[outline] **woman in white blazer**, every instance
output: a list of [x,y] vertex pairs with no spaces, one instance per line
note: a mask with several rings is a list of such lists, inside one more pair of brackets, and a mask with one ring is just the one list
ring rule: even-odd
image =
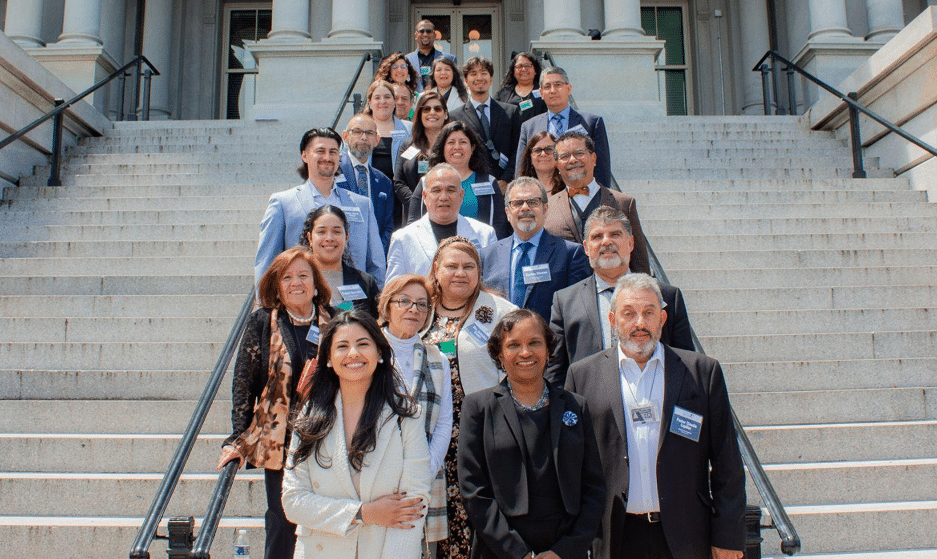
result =
[[318,360],[302,414],[295,421],[294,434],[284,478],[282,498],[285,515],[298,526],[294,558],[325,557],[332,559],[419,559],[430,480],[428,447],[419,408],[404,390],[393,367],[391,349],[374,319],[361,311],[353,310],[332,319],[322,333]]

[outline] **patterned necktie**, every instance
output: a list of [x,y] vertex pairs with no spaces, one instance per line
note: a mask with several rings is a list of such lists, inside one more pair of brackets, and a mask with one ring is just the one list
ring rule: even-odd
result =
[[529,242],[524,242],[519,245],[522,251],[514,271],[513,286],[511,297],[511,302],[519,307],[523,306],[526,293],[526,286],[523,275],[523,267],[531,265],[528,252],[534,246]]
[[357,183],[359,192],[358,193],[364,196],[370,197],[367,178],[367,174],[366,169],[364,165],[355,165],[357,179]]
[[564,131],[563,120],[563,116],[560,114],[556,114],[551,118],[550,125],[551,131],[550,129],[551,134],[558,138]]
[[482,104],[477,107],[477,109],[482,126],[485,136],[486,140],[490,138],[490,125],[488,117],[486,113],[487,104]]

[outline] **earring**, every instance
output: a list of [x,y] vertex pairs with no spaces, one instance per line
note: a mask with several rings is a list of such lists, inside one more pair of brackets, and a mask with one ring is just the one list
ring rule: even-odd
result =
[[379,357],[378,363],[384,363],[384,359],[381,357],[380,359]]
[[328,368],[332,368],[332,364],[331,361],[327,361],[327,366]]

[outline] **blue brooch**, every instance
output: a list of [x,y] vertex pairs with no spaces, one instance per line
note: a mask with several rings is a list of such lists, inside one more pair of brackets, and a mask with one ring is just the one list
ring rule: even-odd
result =
[[564,424],[571,427],[576,425],[578,422],[578,416],[574,412],[570,411],[565,411],[562,419]]

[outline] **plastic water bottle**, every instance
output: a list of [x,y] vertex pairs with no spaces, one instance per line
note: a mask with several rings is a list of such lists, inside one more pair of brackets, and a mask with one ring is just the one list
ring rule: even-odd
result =
[[234,546],[234,559],[250,559],[250,544],[248,531],[245,529],[236,529],[236,536]]

